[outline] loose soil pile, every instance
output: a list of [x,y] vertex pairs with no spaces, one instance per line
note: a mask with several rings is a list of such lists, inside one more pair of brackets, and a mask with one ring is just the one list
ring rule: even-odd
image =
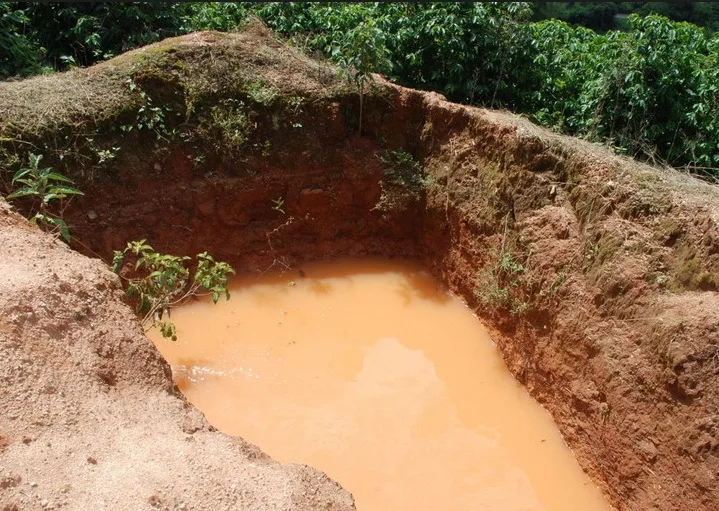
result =
[[[206,250],[246,271],[341,255],[383,254],[419,257],[491,324],[510,370],[551,413],[582,465],[620,510],[712,510],[719,507],[719,190],[689,177],[636,164],[592,145],[549,133],[516,116],[447,103],[440,95],[400,88],[380,79],[365,100],[364,134],[357,134],[359,99],[330,66],[313,61],[272,38],[260,25],[239,34],[199,33],[158,43],[84,70],[0,85],[1,156],[9,169],[29,153],[42,151],[48,163],[73,177],[85,194],[64,211],[79,251],[108,258],[129,240],[145,238],[158,250],[189,255]],[[171,390],[168,371],[121,301],[117,283],[102,265],[63,248],[6,213],[3,231],[2,351],[3,403],[0,496],[11,505],[64,499],[70,507],[144,505],[208,507],[217,497],[226,507],[241,497],[246,508],[298,507],[343,509],[352,505],[349,496],[311,469],[276,465],[243,443],[208,430],[202,418]],[[397,150],[410,155],[428,174],[422,181],[397,179],[409,171],[386,157]]]
[[130,310],[123,302],[119,280],[102,262],[86,258],[40,232],[0,202],[0,311],[0,394],[2,398],[0,421],[0,507],[3,511],[43,509],[114,509],[185,509],[189,510],[250,509],[354,510],[352,497],[322,473],[305,466],[278,464],[249,443],[214,431],[197,411],[173,387],[169,367],[146,338]]

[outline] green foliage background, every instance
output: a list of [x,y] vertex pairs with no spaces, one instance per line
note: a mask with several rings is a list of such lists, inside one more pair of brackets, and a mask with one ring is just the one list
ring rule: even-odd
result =
[[[86,65],[163,38],[199,30],[235,30],[251,16],[259,17],[276,32],[306,51],[344,63],[360,61],[363,54],[382,55],[381,68],[360,70],[383,72],[396,82],[415,88],[439,91],[453,101],[511,110],[529,116],[533,121],[561,132],[614,146],[616,150],[639,158],[685,168],[692,173],[717,178],[719,172],[719,35],[712,31],[719,26],[719,7],[710,3],[616,3],[612,2],[460,3],[404,2],[380,3],[103,3],[0,3],[0,78],[28,75]],[[349,39],[360,27],[372,27],[372,38],[365,38],[359,51]]]

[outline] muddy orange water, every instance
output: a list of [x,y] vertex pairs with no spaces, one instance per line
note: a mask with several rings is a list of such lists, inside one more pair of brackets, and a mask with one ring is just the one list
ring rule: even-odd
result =
[[155,343],[172,366],[181,389],[215,427],[229,434],[240,435],[281,461],[304,463],[320,468],[354,494],[359,511],[451,511],[606,510],[611,509],[581,469],[560,436],[548,413],[512,378],[483,326],[462,301],[446,292],[440,284],[414,263],[378,260],[308,264],[281,275],[252,276],[234,281],[231,300],[215,306],[198,301],[173,311],[179,339],[174,343],[153,334]]

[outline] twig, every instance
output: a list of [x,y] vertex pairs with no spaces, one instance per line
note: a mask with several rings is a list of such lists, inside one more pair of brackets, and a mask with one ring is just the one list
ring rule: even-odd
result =
[[501,249],[499,259],[501,263],[501,261],[504,255],[505,249],[506,234],[507,232],[508,224],[509,212],[505,217],[504,227],[502,239]]
[[266,232],[266,236],[271,255],[273,256],[273,262],[259,275],[263,275],[267,272],[277,264],[279,264],[289,271],[290,266],[277,258],[275,254],[275,250],[271,240],[271,235],[275,234],[285,227],[290,225],[294,221],[294,217],[290,216],[284,223],[277,226],[271,231]]

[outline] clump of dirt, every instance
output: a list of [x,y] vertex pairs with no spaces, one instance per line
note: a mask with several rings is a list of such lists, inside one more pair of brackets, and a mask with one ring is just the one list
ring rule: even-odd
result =
[[[65,212],[79,251],[108,258],[129,240],[146,238],[158,250],[189,256],[205,249],[243,270],[261,271],[305,260],[345,255],[380,254],[419,257],[490,324],[510,370],[551,413],[582,465],[619,509],[716,509],[719,504],[719,411],[719,190],[673,171],[646,167],[580,141],[551,134],[514,115],[451,104],[439,95],[397,87],[380,79],[366,96],[362,136],[358,135],[358,98],[327,65],[313,61],[272,38],[262,26],[237,34],[200,33],[159,43],[84,70],[0,85],[1,163],[11,171],[30,153],[43,150],[48,162],[72,176],[86,195],[72,202]],[[167,370],[122,305],[116,284],[99,303],[116,311],[117,316],[79,316],[93,325],[75,335],[69,318],[33,351],[64,368],[81,342],[103,347],[114,355],[78,361],[98,388],[95,415],[106,424],[123,424],[120,410],[165,410],[146,395],[167,395]],[[75,256],[77,267],[100,272],[101,266],[59,247],[45,258],[27,256],[21,261],[39,274],[37,302],[44,308],[12,312],[32,332],[41,332],[26,316],[44,325],[65,301],[92,298],[92,279],[68,274],[69,288],[56,287],[47,270]],[[386,154],[399,151],[412,168],[422,168],[422,189],[400,208],[378,207],[386,177]],[[219,459],[244,445],[203,429],[207,452]],[[103,457],[83,451],[87,466],[77,480],[91,481]],[[198,416],[175,395],[176,409],[166,411],[167,421]],[[145,423],[132,430],[147,440],[172,427]],[[50,108],[67,85],[86,91],[85,99],[68,98]],[[55,455],[68,463],[85,438]],[[12,324],[4,339],[20,345],[21,327]],[[0,458],[6,471],[21,461],[5,461],[17,444],[15,439]],[[111,333],[130,328],[136,335],[131,343]],[[54,373],[37,368],[31,386]],[[16,374],[5,389],[25,389]],[[150,456],[155,446],[146,442],[136,454]],[[76,403],[69,402],[63,413],[74,419]],[[82,380],[75,371],[63,385]],[[158,369],[138,371],[137,361]],[[29,390],[11,390],[12,395],[25,396]],[[56,421],[47,430],[61,435]],[[177,482],[197,472],[189,469]]]

